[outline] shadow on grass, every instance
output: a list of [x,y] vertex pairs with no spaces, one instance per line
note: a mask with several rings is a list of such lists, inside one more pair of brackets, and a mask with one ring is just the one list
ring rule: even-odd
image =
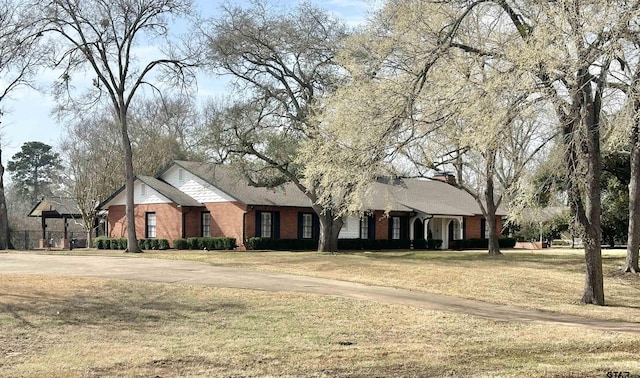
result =
[[[0,309],[22,325],[32,328],[45,328],[51,325],[84,326],[94,326],[143,330],[152,329],[158,325],[167,322],[181,322],[198,323],[218,317],[225,319],[246,313],[246,304],[239,302],[216,302],[214,297],[196,299],[181,294],[179,289],[156,289],[162,292],[157,292],[152,288],[127,288],[118,286],[99,293],[77,293],[70,295],[56,295],[45,292],[35,292],[30,296],[20,295],[21,300],[14,303],[4,303],[0,300]],[[28,296],[28,301],[24,300]]]

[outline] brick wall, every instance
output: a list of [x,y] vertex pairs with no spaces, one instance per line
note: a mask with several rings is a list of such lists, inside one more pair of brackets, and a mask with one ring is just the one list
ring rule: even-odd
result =
[[482,238],[484,236],[481,232],[481,222],[484,216],[466,216],[464,217],[465,237],[467,239]]
[[298,236],[298,215],[300,212],[307,213],[313,213],[312,208],[284,207],[257,206],[249,211],[246,216],[246,225],[245,227],[247,239],[255,237],[256,211],[276,211],[280,213],[280,238],[285,239],[296,239]]
[[[167,239],[171,245],[173,240],[182,237],[182,208],[177,208],[176,204],[145,204],[143,205],[135,205],[134,209],[136,233],[138,239],[145,238],[145,212],[156,212],[156,238]],[[109,237],[120,238],[127,236],[127,232],[125,212],[125,205],[115,205],[109,207],[108,221],[109,223]]]
[[201,207],[197,208],[183,208],[184,224],[184,238],[195,237],[201,237],[201,212],[206,211],[206,207]]
[[[464,217],[465,227],[465,238],[468,239],[479,238],[483,238],[484,236],[481,225],[484,218],[482,215],[477,215],[470,217]],[[496,233],[499,237],[501,235],[502,227],[502,220],[500,216],[496,216]]]
[[[211,237],[234,237],[238,246],[242,246],[243,240],[243,231],[242,227],[243,223],[243,216],[246,210],[245,206],[236,202],[221,202],[217,203],[206,203],[206,210],[211,212]],[[198,225],[197,232],[199,233],[200,229]],[[197,223],[200,225],[200,218]],[[250,217],[247,214],[247,219]]]

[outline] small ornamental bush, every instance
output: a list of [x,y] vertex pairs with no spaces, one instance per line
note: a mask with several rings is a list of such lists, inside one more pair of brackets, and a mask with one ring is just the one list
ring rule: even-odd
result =
[[113,239],[108,239],[109,245],[109,249],[114,250],[123,250],[127,248],[127,239],[125,238],[111,238]]
[[147,243],[148,249],[153,250],[158,250],[158,239],[157,239],[151,238],[153,239],[147,239]]
[[148,244],[148,239],[138,239],[138,246],[143,250],[145,250],[149,249]]
[[99,249],[108,249],[108,239],[105,237],[99,237],[93,240],[93,247]]
[[167,239],[158,239],[158,249],[161,250],[165,250],[169,248],[169,243]]
[[440,249],[443,243],[443,240],[437,239],[431,239],[427,240],[427,249],[434,250]]
[[204,246],[201,246],[200,239],[199,241],[200,238],[193,237],[187,239],[189,245],[188,249],[195,250],[200,250],[204,248]]
[[179,239],[174,239],[173,242],[173,248],[179,250],[185,250],[189,249],[189,244],[187,240],[183,238]]

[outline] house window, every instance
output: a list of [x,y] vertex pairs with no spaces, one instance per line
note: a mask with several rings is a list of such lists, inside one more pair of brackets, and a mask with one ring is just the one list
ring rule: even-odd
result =
[[183,168],[179,168],[178,171],[178,179],[180,183],[184,182],[185,178],[184,177],[184,170]]
[[269,238],[272,237],[272,213],[270,212],[264,212],[262,213],[261,214],[261,237]]
[[143,183],[141,185],[141,195],[145,196],[147,193],[147,185]]
[[302,238],[305,239],[311,239],[313,236],[313,216],[312,214],[304,213],[306,214],[302,214]]
[[360,238],[363,239],[369,239],[369,219],[367,218],[361,218],[360,221]]
[[149,212],[145,213],[145,237],[148,238],[155,238],[156,236],[156,213],[154,212]]
[[450,221],[449,232],[449,240],[459,240],[460,238],[460,222],[456,219],[454,219]]
[[399,240],[401,235],[401,226],[400,217],[393,217],[391,218],[392,224],[392,239],[394,239]]
[[210,212],[206,211],[202,212],[201,213],[201,236],[204,237],[211,237],[211,217]]
[[487,223],[485,218],[482,218],[481,221],[481,231],[480,236],[485,239],[488,239],[490,234],[489,231]]

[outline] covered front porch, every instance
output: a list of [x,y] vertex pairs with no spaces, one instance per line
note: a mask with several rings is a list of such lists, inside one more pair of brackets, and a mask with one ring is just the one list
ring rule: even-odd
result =
[[409,219],[409,233],[412,243],[417,240],[442,240],[441,249],[449,249],[454,247],[454,241],[464,239],[464,216],[455,216],[433,215],[420,212],[416,212],[416,214]]

